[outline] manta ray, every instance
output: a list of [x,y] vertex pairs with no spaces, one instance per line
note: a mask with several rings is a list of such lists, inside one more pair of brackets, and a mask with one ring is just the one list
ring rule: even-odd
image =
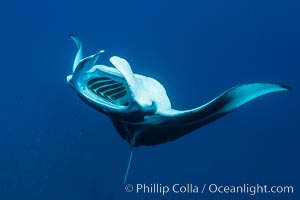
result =
[[231,88],[205,104],[193,109],[180,111],[172,108],[169,98],[163,85],[153,78],[133,73],[130,64],[123,58],[116,56],[112,56],[109,60],[113,66],[99,65],[95,65],[99,57],[105,51],[102,50],[90,56],[83,58],[82,53],[82,43],[76,35],[70,34],[77,47],[77,52],[73,64],[72,74],[67,76],[67,82],[81,99],[87,104],[110,118],[120,136],[129,143],[131,151],[129,161],[124,180],[124,184],[126,181],[134,147],[157,145],[176,140],[197,129],[218,119],[248,102],[260,96],[271,93],[291,90],[288,86],[274,83],[260,82],[239,85]]

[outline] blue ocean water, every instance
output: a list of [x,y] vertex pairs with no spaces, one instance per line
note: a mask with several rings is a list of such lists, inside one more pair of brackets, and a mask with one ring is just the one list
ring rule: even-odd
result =
[[[224,1],[219,0],[207,1],[90,1],[16,1],[11,3],[14,10],[2,11],[2,66],[0,154],[0,200],[70,199],[74,200],[159,199],[299,199],[299,109],[300,23],[300,3],[295,1],[271,0]],[[137,184],[171,186],[175,184],[199,186],[199,193],[168,194],[140,192],[133,191],[129,193],[124,190],[123,180],[130,152],[128,143],[121,139],[108,118],[83,103],[66,83],[66,76],[70,74],[76,50],[75,46],[68,36],[69,32],[77,34],[83,40],[84,55],[88,56],[102,49],[106,50],[103,59],[116,55],[126,58],[130,63],[134,72],[155,78],[164,85],[174,108],[179,109],[190,109],[205,103],[234,85],[252,82],[276,82],[288,85],[293,88],[292,92],[271,94],[258,98],[225,117],[194,132],[174,142],[152,147],[135,148],[128,180],[135,188]],[[232,186],[243,185],[294,186],[294,194],[220,194],[201,191],[205,184]]]

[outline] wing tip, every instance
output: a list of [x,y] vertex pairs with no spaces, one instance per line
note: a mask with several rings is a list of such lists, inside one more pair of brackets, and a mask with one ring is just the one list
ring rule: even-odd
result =
[[256,82],[252,83],[248,83],[236,86],[237,87],[245,85],[259,84],[266,85],[271,85],[275,87],[277,87],[277,91],[292,91],[293,89],[289,86],[284,84],[273,82]]
[[76,44],[78,48],[80,48],[82,43],[81,42],[79,38],[76,34],[71,33],[67,35],[76,43]]
[[75,34],[71,33],[69,33],[68,36],[71,37],[77,37]]
[[267,84],[271,84],[280,88],[278,88],[279,90],[277,91],[292,91],[292,88],[289,86],[284,84],[278,83],[274,83],[270,82]]
[[284,89],[284,91],[293,91],[293,90],[290,86],[282,84],[278,84],[280,87]]
[[75,34],[71,33],[67,35],[69,36],[69,37],[74,40],[79,40],[79,37]]

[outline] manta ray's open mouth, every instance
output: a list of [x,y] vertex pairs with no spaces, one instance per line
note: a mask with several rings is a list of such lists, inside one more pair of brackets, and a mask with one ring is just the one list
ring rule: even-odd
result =
[[126,94],[127,94],[126,88],[123,83],[118,82],[108,77],[96,77],[98,78],[93,78],[88,82],[88,86],[91,91],[95,94],[103,99],[108,102],[117,105],[128,106],[129,104],[128,99]]

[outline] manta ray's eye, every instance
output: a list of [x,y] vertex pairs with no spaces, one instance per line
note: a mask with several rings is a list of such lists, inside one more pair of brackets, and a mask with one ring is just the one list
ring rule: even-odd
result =
[[99,77],[95,78],[92,78],[88,83],[88,88],[95,94],[99,97],[108,102],[115,105],[119,105],[128,106],[129,104],[127,96],[127,92],[126,88],[123,83],[116,81],[111,78],[107,77]]

